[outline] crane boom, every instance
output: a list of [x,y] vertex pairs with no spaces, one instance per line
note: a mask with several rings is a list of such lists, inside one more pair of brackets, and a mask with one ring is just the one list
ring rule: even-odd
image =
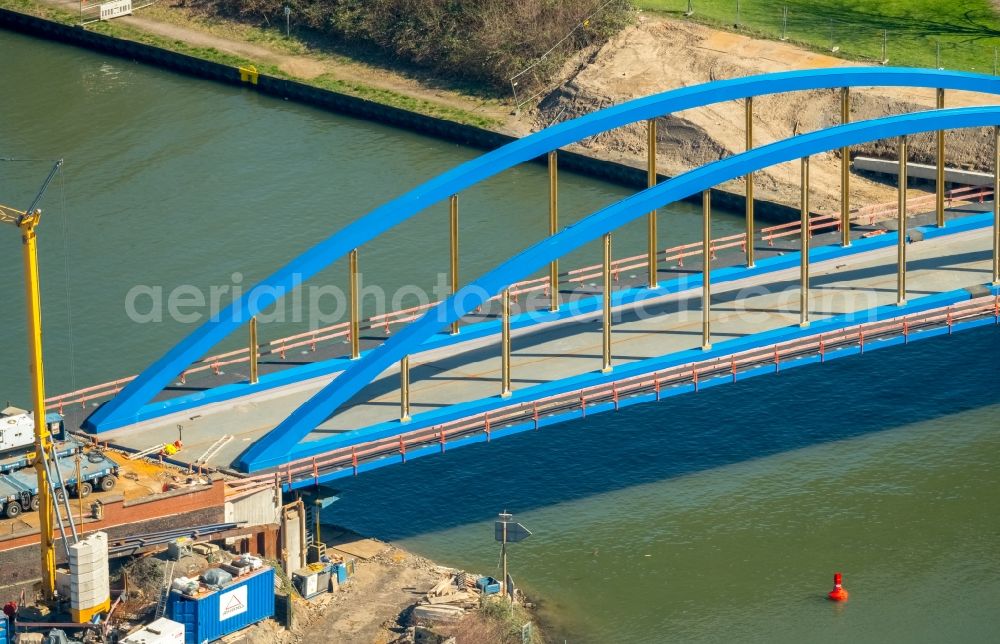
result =
[[39,505],[42,590],[46,599],[54,599],[56,562],[53,535],[53,521],[54,507],[46,460],[50,454],[52,444],[51,435],[45,421],[46,416],[40,296],[38,269],[36,228],[42,213],[36,208],[49,184],[62,164],[61,159],[55,163],[28,210],[21,211],[5,206],[0,206],[0,222],[16,225],[21,231],[25,286],[29,356],[29,369],[31,377],[35,436],[35,467],[37,476]]

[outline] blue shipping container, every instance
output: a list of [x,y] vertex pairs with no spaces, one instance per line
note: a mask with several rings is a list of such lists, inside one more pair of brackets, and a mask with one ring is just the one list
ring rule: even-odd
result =
[[274,586],[274,572],[272,568],[267,567],[240,579],[225,588],[197,598],[188,597],[175,590],[170,593],[167,610],[169,618],[185,625],[185,644],[201,644],[214,641],[266,618],[273,616],[275,603]]

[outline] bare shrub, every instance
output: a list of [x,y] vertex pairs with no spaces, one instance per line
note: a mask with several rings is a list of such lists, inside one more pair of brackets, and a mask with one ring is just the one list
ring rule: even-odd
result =
[[[372,44],[390,55],[449,77],[481,83],[496,89],[507,90],[510,77],[538,60],[545,52],[572,32],[572,36],[552,55],[546,57],[540,78],[551,76],[568,56],[584,47],[605,41],[631,22],[633,9],[627,0],[592,0],[388,0],[204,0],[206,7],[256,22],[281,24],[285,5],[292,7],[297,24],[335,37],[345,42]],[[593,14],[584,27],[573,30]]]

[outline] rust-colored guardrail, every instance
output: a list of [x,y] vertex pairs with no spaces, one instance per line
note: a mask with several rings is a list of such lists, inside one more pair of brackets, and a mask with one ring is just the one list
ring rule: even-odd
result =
[[907,340],[912,333],[935,328],[948,328],[949,332],[958,323],[991,316],[1000,325],[1000,297],[991,295],[933,310],[865,324],[687,364],[497,409],[492,411],[394,436],[336,450],[317,456],[288,463],[273,472],[243,479],[238,485],[252,485],[266,481],[290,484],[310,479],[319,484],[321,475],[350,468],[356,475],[359,465],[390,456],[399,456],[405,461],[408,450],[437,446],[444,453],[449,442],[478,434],[485,434],[487,442],[496,428],[533,421],[537,430],[541,416],[580,410],[585,417],[588,405],[612,402],[618,408],[619,401],[627,397],[653,393],[658,401],[663,390],[678,386],[693,386],[696,392],[702,380],[727,376],[736,380],[741,372],[762,367],[772,367],[777,373],[782,364],[797,358],[819,356],[822,362],[828,352],[855,346],[863,353],[867,343],[901,336]]

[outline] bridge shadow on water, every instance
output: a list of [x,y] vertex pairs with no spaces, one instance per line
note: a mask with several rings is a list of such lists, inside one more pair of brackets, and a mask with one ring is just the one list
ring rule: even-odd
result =
[[856,437],[1000,402],[996,357],[1000,354],[1000,330],[992,326],[829,362],[726,385],[550,427],[374,471],[336,483],[342,498],[325,513],[325,520],[385,539],[399,539],[493,518],[504,507],[516,513],[641,484],[665,480],[799,448]]

